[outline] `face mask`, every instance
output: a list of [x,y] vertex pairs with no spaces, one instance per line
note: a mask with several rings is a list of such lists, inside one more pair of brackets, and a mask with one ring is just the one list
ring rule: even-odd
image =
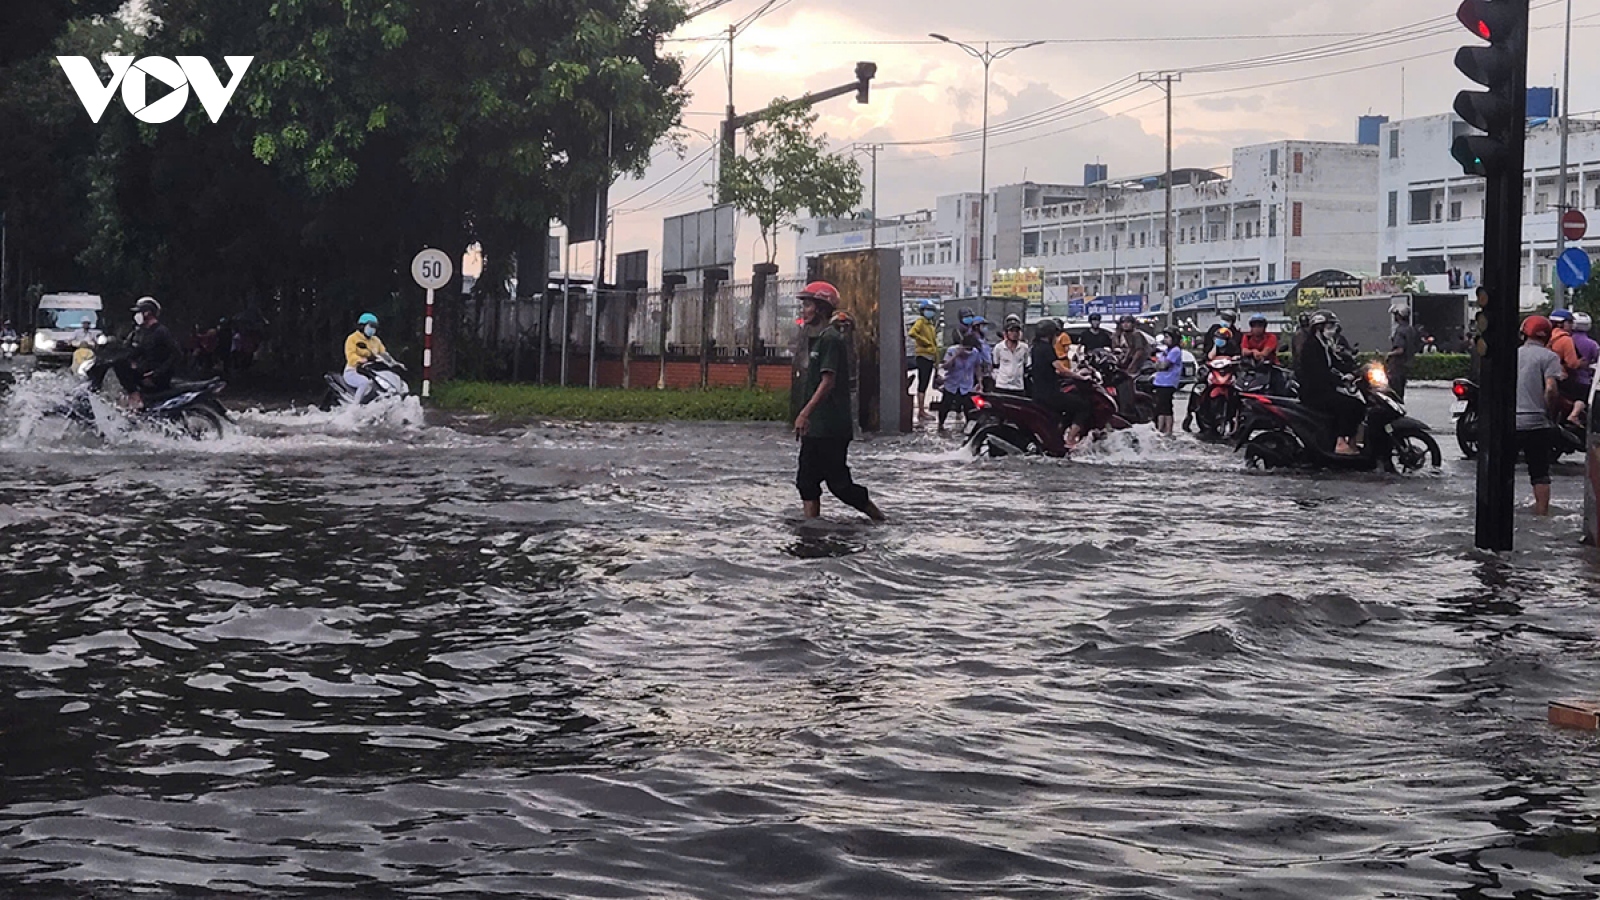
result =
[[970,317],[962,317],[961,321],[964,326],[968,326],[970,327],[973,323],[973,319]]
[[142,312],[135,312],[133,316],[133,320],[136,326],[143,326],[145,319],[145,314]]
[[368,325],[363,328],[363,332],[366,336],[371,337],[375,336],[377,330],[376,326]]
[[930,320],[936,319],[937,313],[933,310],[926,310],[922,313],[924,317]]

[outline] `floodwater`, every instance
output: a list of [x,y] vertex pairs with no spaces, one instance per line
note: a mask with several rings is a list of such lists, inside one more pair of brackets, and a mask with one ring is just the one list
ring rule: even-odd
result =
[[[97,441],[20,424],[15,397],[0,431],[0,896],[9,897],[1204,898],[1600,898],[1600,738],[1544,724],[1549,699],[1600,695],[1599,568],[1576,543],[1581,502],[1574,468],[1557,477],[1557,516],[1538,522],[1519,512],[1520,552],[1503,562],[1471,552],[1471,470],[1447,440],[1445,472],[1416,479],[1247,474],[1227,450],[1143,433],[1075,462],[964,459],[934,433],[857,444],[853,467],[895,522],[872,528],[824,498],[825,523],[797,522],[792,440],[774,426],[424,423],[414,410],[359,419],[296,410],[245,415],[241,433],[212,446],[132,433]],[[1447,426],[1443,391],[1415,403]]]

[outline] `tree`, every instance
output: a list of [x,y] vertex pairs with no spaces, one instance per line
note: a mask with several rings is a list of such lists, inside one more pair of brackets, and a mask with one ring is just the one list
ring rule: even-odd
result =
[[[111,14],[123,5],[123,0],[6,0],[3,25],[0,29],[0,69],[34,56],[47,48],[66,28],[70,21]],[[0,73],[0,79],[5,78],[5,73]]]
[[738,210],[757,219],[769,264],[774,263],[778,252],[777,238],[782,230],[791,227],[802,210],[819,217],[844,216],[859,203],[863,188],[859,162],[826,153],[827,136],[812,134],[818,115],[802,104],[788,102],[749,128],[745,156],[733,159],[722,175],[729,200]]

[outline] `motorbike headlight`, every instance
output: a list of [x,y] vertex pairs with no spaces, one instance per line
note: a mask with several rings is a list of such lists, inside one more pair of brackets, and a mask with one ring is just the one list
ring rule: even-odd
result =
[[97,335],[96,342],[97,345],[104,345],[108,342],[108,338],[105,334]]
[[56,341],[46,338],[41,338],[36,341],[36,349],[46,352],[50,352],[56,350]]
[[1386,389],[1389,387],[1389,380],[1385,368],[1379,364],[1375,363],[1368,367],[1366,374],[1368,383],[1375,387]]

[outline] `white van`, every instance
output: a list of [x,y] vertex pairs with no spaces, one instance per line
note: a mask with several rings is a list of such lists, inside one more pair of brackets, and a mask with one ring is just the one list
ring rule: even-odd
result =
[[39,365],[66,365],[70,363],[74,352],[81,340],[78,336],[84,319],[90,321],[90,340],[96,345],[105,343],[101,317],[103,306],[101,296],[84,293],[43,294],[38,304],[33,339],[33,352]]

